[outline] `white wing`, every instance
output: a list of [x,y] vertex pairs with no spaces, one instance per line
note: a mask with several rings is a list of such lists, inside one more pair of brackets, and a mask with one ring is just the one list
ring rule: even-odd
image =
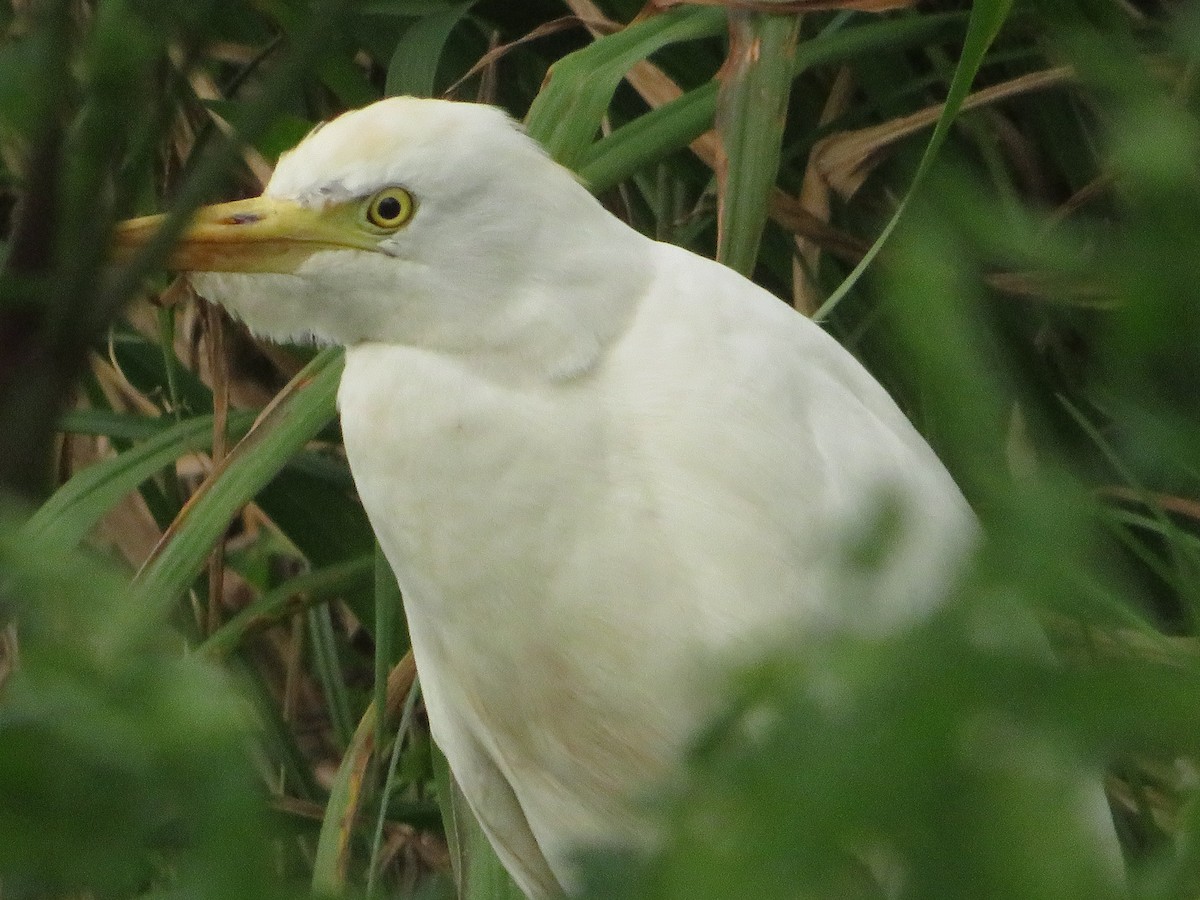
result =
[[[768,640],[791,640],[816,627],[893,627],[929,608],[973,530],[970,512],[940,463],[871,376],[820,329],[723,267],[664,244],[655,246],[656,280],[629,327],[595,371],[550,385],[482,373],[467,360],[400,346],[366,345],[350,348],[340,398],[347,451],[363,501],[402,588],[434,733],[475,810],[527,892],[545,896],[547,865],[562,885],[573,885],[572,853],[580,843],[648,837],[632,803],[647,785],[668,773],[683,743],[708,712],[724,666],[745,657]],[[846,541],[871,523],[877,502],[889,498],[900,512],[897,539],[877,571],[846,569]]]

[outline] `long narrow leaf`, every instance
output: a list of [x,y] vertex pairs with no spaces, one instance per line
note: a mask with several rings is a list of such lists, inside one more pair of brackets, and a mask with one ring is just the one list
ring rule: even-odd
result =
[[59,429],[66,433],[108,437],[123,442],[145,441],[158,436],[178,424],[178,420],[162,416],[154,417],[99,408],[89,408],[69,411],[63,415],[59,422]]
[[875,258],[898,224],[910,201],[930,171],[989,49],[1012,9],[1012,0],[975,0],[961,56],[949,89],[945,105],[908,190],[892,217],[868,252],[837,289],[816,312],[813,318],[818,321],[827,317],[853,287]]
[[342,664],[329,605],[324,604],[306,610],[311,660],[315,676],[322,689],[326,708],[333,731],[340,746],[347,746],[351,739],[354,726],[348,689],[345,676],[345,668]]
[[[411,728],[413,716],[420,693],[419,681],[414,681],[404,705],[386,771],[381,780],[379,810],[372,842],[368,872],[367,893],[369,897],[374,895],[382,849],[384,828],[387,818],[388,800],[396,783],[396,776],[398,764],[405,741]],[[376,717],[377,735],[384,733],[383,717]],[[376,745],[381,751],[385,742],[377,737]],[[376,702],[378,709],[384,701],[377,697]]]
[[672,151],[682,148],[711,127],[716,103],[718,84],[714,81],[681,95],[669,103],[640,116],[588,147],[577,170],[582,181],[595,193],[604,192],[643,168],[656,162]]
[[754,268],[781,157],[781,145],[792,78],[792,60],[799,33],[800,17],[736,12],[730,14],[731,52],[723,71],[717,109],[717,127],[724,153],[716,171],[718,187],[718,259],[743,274],[750,275]]
[[[28,522],[26,528],[32,533],[48,533],[61,546],[75,546],[97,522],[125,496],[136,489],[140,484],[186,454],[207,451],[212,445],[212,416],[198,416],[171,426],[132,449],[83,469],[59,489]],[[249,429],[253,421],[251,413],[236,413],[229,418],[229,433],[235,439],[240,439]]]
[[[363,715],[353,735],[334,780],[322,824],[313,866],[312,889],[317,895],[341,893],[346,883],[349,851],[354,827],[359,816],[369,761],[376,750],[376,718],[381,714],[373,701]],[[393,721],[400,712],[416,677],[415,667],[410,653],[394,667],[388,678],[385,709],[382,714],[385,721]]]
[[524,900],[525,896],[511,879],[481,828],[456,781],[442,752],[434,746],[434,777],[460,900]]
[[721,33],[725,19],[723,11],[711,9],[678,9],[642,21],[605,37],[555,63],[548,76],[547,84],[534,100],[526,122],[529,133],[543,144],[554,158],[568,167],[576,167],[593,141],[618,85],[632,66],[669,44],[715,36]]
[[[375,604],[375,667],[374,700],[377,708],[381,708],[385,703],[387,676],[402,653],[408,650],[407,646],[401,646],[401,632],[404,626],[401,595],[395,576],[381,548],[376,544],[373,561]],[[377,743],[382,746],[384,742],[384,723],[380,718],[376,738]]]
[[340,350],[329,349],[316,356],[279,395],[278,401],[236,446],[190,500],[134,582],[146,610],[162,616],[197,576],[208,554],[238,510],[270,480],[280,468],[334,417],[336,393],[344,361]]
[[225,623],[199,646],[201,651],[215,658],[221,658],[232,652],[247,635],[282,620],[302,607],[328,601],[347,593],[366,590],[370,586],[375,564],[374,554],[365,556],[301,575],[264,594]]
[[454,29],[474,4],[475,0],[469,0],[428,15],[419,20],[408,29],[397,44],[388,68],[385,92],[386,96],[407,95],[429,97],[433,95],[438,68],[446,45]]
[[[642,169],[659,161],[672,152],[686,146],[711,127],[715,116],[719,83],[713,81],[685,93],[674,100],[628,122],[586,148],[576,171],[594,193],[604,192]],[[792,77],[796,78],[813,68],[885,50],[900,50],[957,30],[967,18],[966,13],[942,13],[882,22],[870,21],[856,27],[833,31],[827,30],[801,44],[794,55]]]

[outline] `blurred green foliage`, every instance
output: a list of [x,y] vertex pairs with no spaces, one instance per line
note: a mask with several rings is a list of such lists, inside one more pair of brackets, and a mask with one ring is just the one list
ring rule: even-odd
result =
[[269,866],[267,821],[246,747],[250,718],[228,679],[147,623],[129,602],[127,581],[90,560],[65,553],[60,546],[32,537],[6,514],[0,536],[0,608],[7,620],[20,623],[20,665],[6,681],[0,715],[0,865],[6,897],[62,896],[85,891],[96,896],[134,896],[158,893],[211,897],[282,896],[282,883]]
[[[600,3],[606,22],[581,3],[413,0],[11,0],[0,8],[0,204],[8,217],[0,254],[0,892],[4,897],[293,896],[312,885],[401,896],[442,896],[452,889],[447,852],[471,858],[461,890],[473,898],[510,893],[458,807],[418,714],[401,714],[409,685],[387,679],[407,648],[394,585],[380,567],[340,449],[330,393],[340,367],[336,351],[264,351],[226,322],[225,361],[196,353],[197,316],[144,303],[169,237],[123,269],[105,265],[112,223],[132,214],[170,209],[175,235],[198,203],[257,192],[264,167],[320,120],[391,92],[444,93],[503,104],[637,228],[708,255],[723,254],[808,313],[835,295],[824,324],[880,378],[938,450],[979,513],[988,537],[951,606],[921,629],[889,639],[788,640],[731,681],[728,714],[698,738],[686,774],[658,797],[666,838],[652,859],[612,847],[591,850],[592,897],[871,897],[875,885],[846,856],[904,860],[898,897],[1092,898],[1118,895],[1079,807],[1079,785],[1105,768],[1135,896],[1184,899],[1200,891],[1194,776],[1200,729],[1196,628],[1200,609],[1200,287],[1200,132],[1195,74],[1200,48],[1200,5],[1166,0],[1037,0],[933,4],[880,16],[833,10],[794,19],[740,18],[735,26],[777,48],[764,67],[727,66],[727,11],[690,6],[631,22],[641,3]],[[199,488],[194,453],[208,451],[231,388],[230,444],[283,385],[284,398]],[[944,118],[936,158],[927,152],[939,103],[1006,84],[1009,96]],[[1013,631],[1033,609],[1059,652],[1055,662]],[[680,92],[653,92],[638,65],[648,57]],[[889,235],[863,276],[834,294],[883,233]],[[704,135],[716,121],[727,157],[706,156]],[[755,95],[787,109],[781,132],[767,118]],[[365,776],[361,797],[339,788],[358,764]],[[342,845],[335,825],[356,811],[360,824]],[[906,117],[931,108],[927,125],[905,129]],[[151,552],[138,531],[170,537]]]

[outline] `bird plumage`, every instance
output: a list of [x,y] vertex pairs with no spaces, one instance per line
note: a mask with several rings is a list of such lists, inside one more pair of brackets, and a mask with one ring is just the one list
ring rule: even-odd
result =
[[[197,288],[270,337],[306,335],[348,346],[339,399],[346,450],[363,503],[401,587],[433,734],[501,859],[527,893],[544,897],[575,886],[574,853],[585,843],[653,840],[637,801],[674,769],[690,735],[713,712],[724,672],[764,650],[828,628],[878,632],[912,623],[937,602],[974,535],[973,516],[947,473],[877,381],[820,328],[726,267],[640,235],[613,216],[497,109],[398,97],[335,119],[282,159],[266,193],[312,208],[351,203],[391,184],[410,190],[417,208],[411,223],[379,240],[378,251],[321,249],[289,273],[197,273]],[[870,565],[850,550],[873,539],[882,550]]]
[[[490,817],[527,821],[535,844],[560,882],[571,885],[571,852],[587,842],[637,838],[631,804],[677,761],[684,741],[709,712],[725,668],[810,629],[843,625],[872,630],[917,615],[935,596],[972,527],[968,511],[944,472],[876,384],[833,342],[769,296],[747,304],[737,277],[702,265],[673,247],[652,246],[661,277],[593,368],[568,379],[531,385],[500,380],[464,360],[405,346],[368,344],[350,348],[340,397],[346,447],[363,502],[401,583],[434,733],[456,772],[489,772],[507,782],[513,796],[472,804],[492,836],[512,833]],[[850,584],[842,548],[890,493],[903,502],[905,517],[894,559],[866,591]],[[547,879],[529,851],[509,863],[526,889]]]

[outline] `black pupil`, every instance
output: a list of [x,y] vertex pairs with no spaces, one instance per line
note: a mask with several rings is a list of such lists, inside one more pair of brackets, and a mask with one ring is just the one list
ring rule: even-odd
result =
[[402,207],[400,201],[394,197],[389,196],[383,198],[378,202],[377,209],[378,216],[384,220],[389,221],[399,218],[402,212]]

